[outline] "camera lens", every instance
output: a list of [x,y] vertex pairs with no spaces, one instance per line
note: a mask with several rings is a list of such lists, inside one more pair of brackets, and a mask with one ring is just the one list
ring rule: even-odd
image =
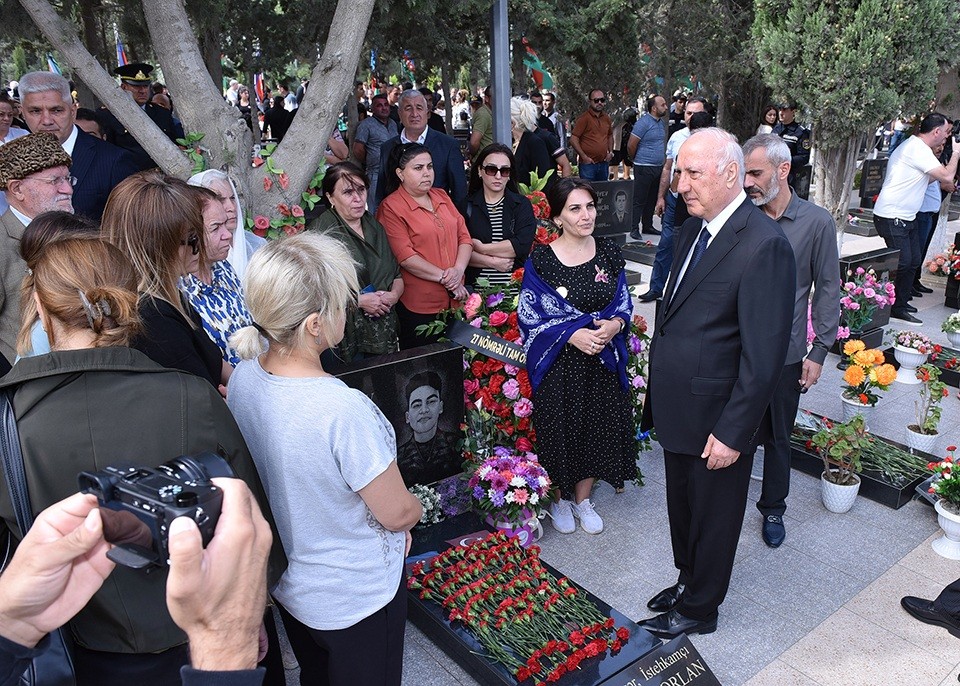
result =
[[219,477],[235,478],[236,474],[227,462],[220,456],[211,452],[205,452],[192,456],[181,456],[158,466],[158,469],[181,481],[208,481],[212,478]]

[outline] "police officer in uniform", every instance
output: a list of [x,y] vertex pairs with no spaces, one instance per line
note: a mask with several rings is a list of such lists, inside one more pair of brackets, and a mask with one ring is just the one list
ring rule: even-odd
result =
[[[171,141],[176,142],[177,134],[171,111],[157,105],[150,103],[153,66],[145,63],[133,63],[117,67],[112,73],[120,78],[120,88],[130,93],[140,107]],[[106,140],[111,143],[127,150],[132,154],[139,170],[151,169],[157,166],[135,138],[114,115],[104,108],[102,112]]]
[[781,137],[788,146],[791,154],[791,168],[788,178],[789,185],[797,190],[795,183],[796,171],[809,164],[810,156],[810,131],[795,120],[795,114],[797,107],[796,103],[791,101],[781,105],[779,109],[779,121],[773,128],[772,133]]

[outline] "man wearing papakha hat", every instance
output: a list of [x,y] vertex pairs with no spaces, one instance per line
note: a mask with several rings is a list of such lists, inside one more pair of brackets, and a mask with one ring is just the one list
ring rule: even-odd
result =
[[[176,142],[177,134],[171,111],[157,105],[150,103],[153,66],[145,63],[132,63],[115,68],[113,74],[120,78],[120,88],[130,93],[137,104],[171,141]],[[133,135],[114,115],[104,108],[102,111],[104,128],[107,141],[131,152],[140,171],[157,166]]]
[[27,266],[20,256],[19,246],[25,227],[35,217],[44,212],[57,210],[72,213],[73,188],[76,179],[70,175],[71,158],[64,150],[56,136],[52,133],[40,132],[18,138],[0,147],[0,189],[6,192],[9,208],[0,218],[0,339],[0,352],[10,361],[14,360],[20,308],[20,288]]

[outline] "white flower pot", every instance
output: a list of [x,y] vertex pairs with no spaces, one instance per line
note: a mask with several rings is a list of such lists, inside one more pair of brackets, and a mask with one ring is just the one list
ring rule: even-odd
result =
[[841,395],[843,407],[843,421],[847,422],[853,419],[858,414],[862,415],[864,419],[864,429],[869,432],[869,423],[874,414],[876,407],[875,405],[865,405],[855,400],[851,400]]
[[943,506],[940,500],[934,504],[938,517],[938,522],[945,535],[933,541],[932,548],[939,555],[952,560],[960,560],[960,516],[947,511]]
[[960,347],[960,332],[945,332],[950,345],[956,348]]
[[897,371],[896,381],[900,383],[913,385],[920,384],[920,380],[916,378],[916,368],[925,362],[927,357],[927,353],[921,353],[911,348],[895,345],[894,350],[895,358],[900,365],[900,369]]
[[[858,493],[860,485],[860,478],[856,476],[856,483],[852,485],[839,485],[831,482],[826,479],[825,471],[821,476],[821,491],[823,503],[827,510],[836,513],[844,513],[850,510],[854,503]],[[837,470],[831,470],[832,473]]]
[[925,434],[915,431],[910,427],[916,425],[908,425],[905,429],[905,444],[915,450],[927,453],[932,453],[935,445],[939,437],[939,433],[929,434]]

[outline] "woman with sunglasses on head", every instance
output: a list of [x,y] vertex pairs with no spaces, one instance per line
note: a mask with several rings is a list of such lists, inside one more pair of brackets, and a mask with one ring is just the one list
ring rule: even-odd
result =
[[521,266],[529,253],[535,236],[536,221],[531,204],[527,198],[519,194],[516,183],[515,162],[511,148],[495,142],[481,150],[471,171],[468,194],[461,212],[467,219],[467,227],[473,240],[473,251],[466,275],[467,283],[473,285],[480,276],[486,279],[492,284],[504,284],[509,282],[512,272]]
[[377,210],[377,218],[384,227],[393,253],[400,265],[405,290],[396,306],[399,324],[399,346],[401,350],[436,342],[441,334],[427,336],[416,333],[417,326],[431,323],[439,312],[452,308],[467,296],[463,278],[472,253],[471,238],[463,218],[451,199],[443,189],[433,187],[434,173],[431,153],[426,146],[415,143],[400,144],[391,150],[385,180],[387,195]]
[[156,171],[146,171],[128,177],[113,190],[105,208],[101,226],[102,237],[117,246],[131,260],[138,274],[139,311],[143,324],[143,332],[131,345],[162,366],[189,372],[206,379],[215,387],[226,384],[232,369],[223,359],[220,349],[205,332],[199,314],[182,296],[178,287],[180,278],[199,269],[200,256],[206,247],[203,214],[203,199],[199,191],[183,181]]

